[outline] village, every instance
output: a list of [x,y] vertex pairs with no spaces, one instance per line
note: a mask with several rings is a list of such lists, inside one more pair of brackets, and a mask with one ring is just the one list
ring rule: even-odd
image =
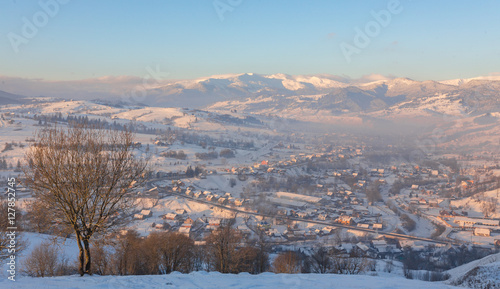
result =
[[[199,175],[187,178],[183,172],[176,173],[178,180],[158,178],[151,182],[151,190],[142,193],[141,198],[154,198],[156,206],[146,206],[134,216],[139,228],[146,232],[158,230],[176,231],[190,237],[199,245],[203,245],[205,237],[227,219],[236,219],[235,226],[245,236],[263,238],[278,251],[288,248],[307,248],[321,244],[349,252],[354,248],[373,258],[396,258],[409,249],[432,255],[459,248],[464,245],[472,245],[484,254],[500,249],[500,213],[493,208],[489,212],[482,203],[476,206],[466,205],[462,202],[477,187],[490,191],[486,194],[498,194],[498,187],[495,178],[500,170],[494,166],[477,168],[483,178],[473,175],[462,176],[455,171],[456,160],[444,159],[437,161],[429,159],[426,164],[394,163],[374,166],[365,156],[374,152],[372,148],[365,146],[314,147],[302,144],[285,145],[278,143],[262,156],[263,160],[252,164],[229,167],[221,165],[206,166]],[[209,184],[227,182],[224,187]]]

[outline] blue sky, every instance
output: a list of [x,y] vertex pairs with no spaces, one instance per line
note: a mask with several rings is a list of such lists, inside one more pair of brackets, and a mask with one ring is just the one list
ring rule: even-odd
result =
[[[360,48],[353,45],[357,27],[364,33],[368,24],[376,20],[370,11],[388,10],[387,5],[394,0],[374,1],[215,0],[199,1],[182,0],[176,1],[68,1],[64,4],[51,0],[32,1],[0,0],[0,75],[4,76],[53,80],[73,80],[109,76],[131,75],[141,77],[147,73],[146,67],[158,67],[172,79],[192,78],[217,74],[252,72],[266,74],[278,73],[297,74],[310,74],[325,73],[355,78],[371,74],[409,77],[418,80],[464,78],[500,72],[500,22],[498,18],[500,1],[399,1],[400,14],[389,13],[392,18],[385,27],[379,24],[379,30],[371,33],[368,46]],[[35,26],[37,20],[40,27],[33,35],[23,33],[24,17]],[[341,50],[342,42],[358,49],[348,61]],[[57,3],[58,9],[52,16],[45,13],[40,3]],[[218,14],[214,4],[231,9]]]

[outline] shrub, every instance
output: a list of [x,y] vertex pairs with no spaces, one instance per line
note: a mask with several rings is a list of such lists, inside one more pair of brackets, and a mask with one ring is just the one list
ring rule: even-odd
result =
[[23,271],[29,276],[36,277],[45,277],[65,275],[70,274],[76,270],[69,265],[68,264],[68,259],[63,256],[59,254],[58,250],[55,245],[49,242],[43,242],[35,248],[26,260]]
[[401,218],[403,228],[404,227],[408,232],[413,231],[416,227],[416,222],[407,215],[406,214],[402,214],[400,218]]

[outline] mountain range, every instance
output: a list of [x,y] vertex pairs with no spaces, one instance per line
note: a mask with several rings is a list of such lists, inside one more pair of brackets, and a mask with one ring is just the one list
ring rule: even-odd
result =
[[[159,81],[143,86],[137,84],[142,82],[132,77],[101,78],[79,82],[50,82],[52,89],[61,92],[50,94],[46,89],[49,83],[37,82],[46,86],[39,86],[41,95],[62,97],[68,99],[103,99],[120,103],[138,103],[146,106],[163,107],[182,107],[203,109],[222,113],[231,112],[278,117],[325,124],[371,125],[375,123],[385,125],[388,121],[393,124],[407,123],[412,124],[434,125],[452,120],[470,118],[482,118],[478,121],[489,123],[498,121],[500,108],[500,76],[481,77],[440,81],[417,81],[407,78],[395,78],[391,79],[380,77],[355,80],[331,75],[295,75],[279,74],[267,75],[250,73],[211,76],[189,80],[176,80]],[[0,102],[4,104],[22,101],[20,96],[0,91]],[[127,82],[132,86],[126,87]]]
[[141,99],[146,105],[206,108],[221,110],[238,110],[255,114],[272,113],[284,116],[290,116],[299,111],[308,116],[315,115],[333,116],[366,114],[377,115],[381,113],[388,115],[406,114],[416,109],[429,113],[446,114],[479,114],[500,111],[500,77],[484,77],[444,81],[416,81],[406,78],[398,78],[359,83],[328,75],[310,76],[294,76],[283,74],[263,75],[251,73],[222,75],[190,80],[177,81],[164,85],[159,85],[146,90],[145,97]]

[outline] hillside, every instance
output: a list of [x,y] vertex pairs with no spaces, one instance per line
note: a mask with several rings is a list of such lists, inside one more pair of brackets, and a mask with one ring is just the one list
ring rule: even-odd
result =
[[495,208],[500,208],[500,189],[484,192],[482,192],[476,195],[459,200],[454,200],[450,204],[461,209],[467,209],[471,212],[475,212],[470,216],[475,217],[483,217],[485,210],[490,211],[494,211],[489,213],[490,218],[500,218],[500,212],[496,210],[487,210],[488,206]]
[[500,254],[497,253],[463,265],[447,271],[452,276],[445,283],[471,288],[487,288],[491,289],[500,288],[500,275],[498,274],[500,271]]
[[14,94],[3,91],[0,90],[0,105],[15,104],[20,104],[25,102],[24,97],[19,95]]
[[147,288],[180,288],[184,289],[195,288],[284,288],[324,288],[375,289],[389,288],[394,289],[415,289],[426,288],[445,289],[458,288],[449,285],[404,279],[403,277],[384,277],[317,274],[297,274],[293,275],[285,274],[264,273],[259,275],[251,275],[247,273],[237,274],[222,274],[215,272],[196,272],[189,274],[174,273],[167,275],[143,276],[91,276],[81,277],[75,276],[44,278],[20,278],[14,283],[3,278],[0,282],[0,287],[7,289],[14,288],[18,289],[39,288],[53,289],[60,288],[86,289],[107,288],[132,288],[136,289]]

